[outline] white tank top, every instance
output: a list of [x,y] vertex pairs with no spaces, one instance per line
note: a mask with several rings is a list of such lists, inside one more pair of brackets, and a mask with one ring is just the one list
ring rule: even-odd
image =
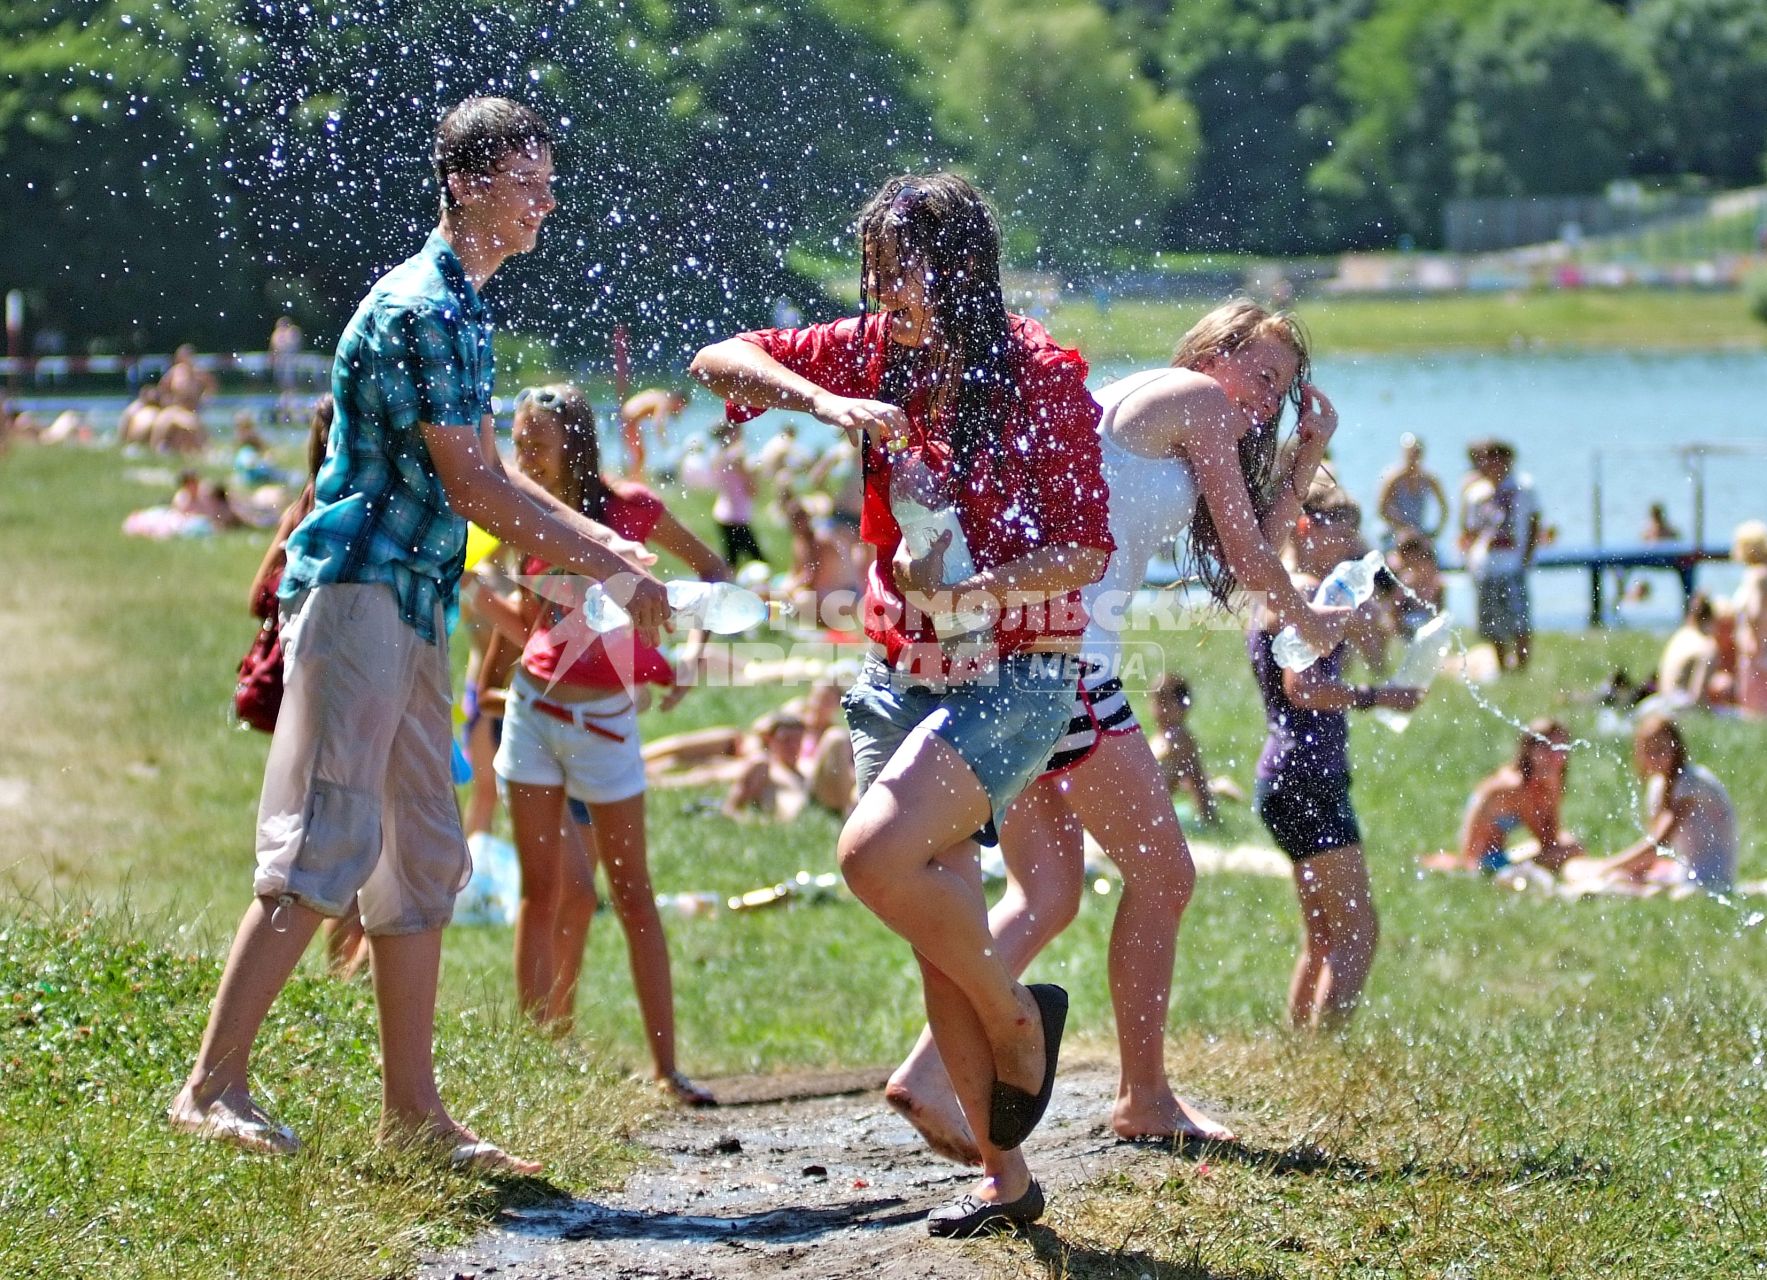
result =
[[1115,547],[1102,577],[1081,592],[1090,619],[1082,647],[1087,656],[1112,661],[1118,652],[1121,632],[1127,625],[1130,599],[1145,580],[1149,562],[1162,546],[1184,533],[1194,514],[1199,495],[1191,465],[1175,457],[1153,458],[1133,453],[1112,438],[1110,430],[1118,406],[1127,395],[1152,383],[1169,370],[1154,370],[1117,381],[1101,390],[1094,396],[1103,409],[1100,426],[1102,473],[1109,492],[1109,528]]

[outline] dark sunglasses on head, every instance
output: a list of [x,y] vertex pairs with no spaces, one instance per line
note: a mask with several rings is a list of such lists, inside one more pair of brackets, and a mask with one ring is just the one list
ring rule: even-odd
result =
[[889,214],[894,218],[902,218],[907,216],[927,198],[927,193],[922,189],[911,184],[903,186],[893,198],[889,207]]

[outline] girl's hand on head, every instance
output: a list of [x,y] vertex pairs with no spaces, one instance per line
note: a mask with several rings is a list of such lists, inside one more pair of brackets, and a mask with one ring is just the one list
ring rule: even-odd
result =
[[847,398],[825,392],[817,397],[811,411],[818,420],[843,431],[850,442],[856,445],[867,435],[880,445],[893,438],[907,437],[908,419],[906,413],[897,406],[876,400]]
[[1314,383],[1302,383],[1302,396],[1297,435],[1303,445],[1316,444],[1322,448],[1328,444],[1338,425],[1338,414],[1334,407]]

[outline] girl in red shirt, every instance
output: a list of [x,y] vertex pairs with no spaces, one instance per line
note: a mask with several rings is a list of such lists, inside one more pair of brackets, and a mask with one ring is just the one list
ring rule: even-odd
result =
[[[1059,986],[1020,986],[991,944],[974,838],[1041,769],[1065,726],[1078,678],[1077,650],[1086,619],[1077,592],[1101,573],[1111,549],[1097,435],[1098,408],[1085,389],[1086,362],[1053,342],[1039,324],[1007,313],[999,284],[999,231],[982,197],[959,176],[892,178],[861,213],[862,314],[830,324],[743,334],[700,351],[692,373],[726,400],[735,420],[774,407],[812,415],[861,443],[865,489],[861,534],[878,552],[864,591],[865,630],[874,650],[845,700],[862,795],[840,838],[841,869],[854,895],[913,946],[921,965],[931,1026],[981,1150],[984,1179],[976,1189],[928,1218],[933,1235],[959,1236],[1040,1217],[1044,1199],[1018,1148],[1047,1107],[1067,1002]],[[945,582],[946,535],[918,560],[908,555],[889,501],[892,466],[884,444],[907,445],[945,474],[975,572],[959,583]],[[992,621],[957,653],[939,641],[927,617],[951,612],[953,597]]]
[[[522,619],[528,630],[519,668],[512,679],[495,770],[506,786],[522,881],[515,942],[517,992],[522,1007],[543,1024],[569,1027],[588,928],[595,909],[594,859],[604,867],[627,941],[634,982],[659,1084],[688,1105],[709,1105],[713,1098],[676,1070],[669,956],[648,872],[645,826],[645,777],[637,721],[640,685],[675,686],[673,664],[625,628],[602,637],[590,632],[577,609],[588,580],[562,575],[532,557],[523,567]],[[727,565],[641,484],[602,477],[593,412],[578,389],[564,385],[523,392],[517,401],[514,431],[518,467],[567,504],[625,537],[673,553],[705,580],[727,580]],[[700,637],[690,637],[683,662],[692,662]]]

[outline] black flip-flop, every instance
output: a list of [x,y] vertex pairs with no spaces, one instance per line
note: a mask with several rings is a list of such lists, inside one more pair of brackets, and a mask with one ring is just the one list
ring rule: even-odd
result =
[[1040,1090],[1034,1095],[1014,1085],[997,1080],[993,1083],[990,1100],[989,1141],[1002,1151],[1018,1148],[1034,1130],[1046,1111],[1052,1095],[1060,1046],[1068,1008],[1068,995],[1062,987],[1052,984],[1032,984],[1027,987],[1038,1007],[1045,1043],[1045,1073]]
[[966,1193],[949,1204],[932,1211],[926,1219],[928,1233],[932,1236],[946,1238],[968,1238],[993,1231],[1009,1229],[1033,1223],[1041,1217],[1045,1208],[1045,1199],[1039,1184],[1033,1179],[1024,1195],[1013,1201],[1005,1203],[988,1202]]

